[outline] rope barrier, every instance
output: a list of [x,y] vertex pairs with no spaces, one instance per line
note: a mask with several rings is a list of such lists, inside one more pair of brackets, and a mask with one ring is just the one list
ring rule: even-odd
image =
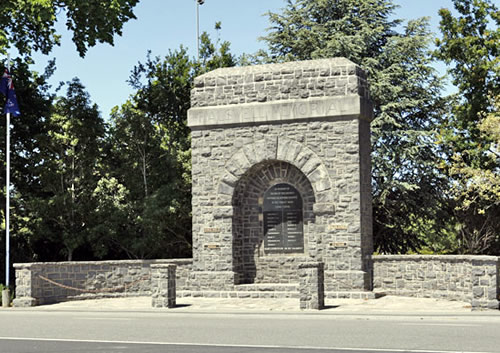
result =
[[[138,283],[142,282],[151,278],[151,275],[147,275],[143,276],[139,279],[119,287],[111,288],[105,288],[93,290],[91,289],[86,289],[78,288],[62,284],[41,275],[38,275],[39,278],[47,282],[64,289],[72,290],[77,291],[83,293],[110,293],[128,289]],[[345,282],[335,278],[333,279],[337,282],[349,286],[349,284]]]
[[86,289],[78,288],[66,285],[59,283],[41,275],[38,275],[39,278],[47,282],[59,287],[70,290],[74,290],[79,292],[86,293],[119,292],[117,291],[125,290],[140,282],[150,279],[150,275],[143,276],[137,280],[119,287],[111,288],[105,288],[93,290],[91,289]]

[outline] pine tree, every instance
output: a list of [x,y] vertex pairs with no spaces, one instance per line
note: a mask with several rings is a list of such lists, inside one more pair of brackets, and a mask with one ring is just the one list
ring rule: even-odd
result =
[[438,233],[443,219],[443,206],[442,190],[446,183],[437,167],[439,159],[434,144],[436,130],[444,116],[444,102],[441,98],[442,82],[432,65],[432,57],[429,48],[432,39],[427,19],[423,18],[407,22],[400,31],[397,27],[404,24],[400,19],[393,19],[395,4],[390,0],[288,0],[287,6],[281,14],[268,13],[271,24],[268,35],[263,38],[269,46],[269,52],[263,59],[277,61],[301,60],[331,57],[345,57],[359,65],[367,72],[375,111],[372,126],[372,151],[374,211],[374,239],[377,250],[381,252],[404,253],[420,249],[425,243],[425,234]]

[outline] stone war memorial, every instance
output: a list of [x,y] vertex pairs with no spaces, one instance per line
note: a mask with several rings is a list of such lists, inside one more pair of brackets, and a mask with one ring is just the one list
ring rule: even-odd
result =
[[370,257],[372,253],[370,163],[370,121],[372,113],[365,76],[361,69],[347,59],[333,59],[215,70],[198,78],[195,82],[188,122],[192,132],[193,222],[193,284],[202,289],[231,289],[236,285],[266,285],[270,291],[274,287],[284,289],[297,284],[300,264],[311,262],[324,262],[325,292],[334,293],[341,291],[366,295],[371,288]]
[[151,295],[154,307],[175,307],[175,298],[184,296],[236,298],[298,298],[302,309],[322,309],[325,298],[373,298],[384,294],[466,301],[475,309],[499,307],[499,258],[491,256],[373,255],[370,142],[370,123],[373,111],[365,72],[345,57],[287,63],[218,69],[195,78],[187,124],[192,130],[192,183],[193,259],[42,263],[16,264],[16,298],[13,305],[28,306],[84,298]]

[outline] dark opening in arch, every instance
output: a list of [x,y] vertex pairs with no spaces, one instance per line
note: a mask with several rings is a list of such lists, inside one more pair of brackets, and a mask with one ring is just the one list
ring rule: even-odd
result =
[[[233,240],[233,268],[237,276],[236,284],[251,283],[290,283],[290,276],[294,276],[297,271],[277,271],[276,266],[284,267],[279,263],[285,263],[293,267],[295,262],[293,255],[300,257],[306,257],[308,246],[309,233],[307,229],[310,222],[314,223],[313,205],[315,201],[315,195],[311,183],[303,172],[293,165],[287,162],[276,160],[269,160],[252,166],[239,180],[235,187],[232,199],[233,211],[232,230]],[[266,251],[264,224],[264,206],[265,192],[280,184],[288,184],[299,194],[302,205],[301,225],[302,232],[300,250],[286,252],[282,250],[278,252]]]

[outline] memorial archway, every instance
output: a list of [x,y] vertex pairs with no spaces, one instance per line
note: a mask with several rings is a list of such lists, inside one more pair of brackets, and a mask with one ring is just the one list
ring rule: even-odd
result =
[[[187,124],[191,127],[192,157],[193,266],[190,280],[196,291],[229,291],[261,288],[260,283],[289,283],[289,286],[261,286],[266,290],[293,289],[298,281],[298,263],[320,261],[324,263],[326,293],[370,289],[372,241],[370,150],[370,123],[372,112],[365,72],[344,57],[299,62],[218,69],[195,78]],[[268,224],[275,232],[274,247],[265,244],[264,215],[264,193],[279,184],[289,185],[290,197],[302,197],[303,231],[297,238],[287,230]],[[287,246],[297,240],[304,243],[297,246]],[[255,286],[234,286],[243,283],[255,283]]]

